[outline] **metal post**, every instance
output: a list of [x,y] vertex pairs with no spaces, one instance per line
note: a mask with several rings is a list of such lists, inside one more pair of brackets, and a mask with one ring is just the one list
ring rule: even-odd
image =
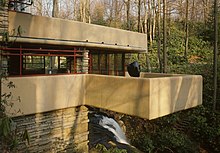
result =
[[77,73],[76,66],[76,61],[77,63],[76,58],[76,48],[74,48],[74,70],[73,71],[75,75]]
[[19,74],[21,78],[22,74],[22,46],[20,44],[20,55],[19,53],[20,59],[20,73]]

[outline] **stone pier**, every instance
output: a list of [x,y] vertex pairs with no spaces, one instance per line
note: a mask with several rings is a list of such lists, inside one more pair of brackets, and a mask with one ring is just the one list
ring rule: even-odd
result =
[[30,143],[19,141],[20,143],[18,147],[18,152],[34,152],[38,153],[55,152],[88,152],[88,121],[89,123],[88,116],[88,109],[84,105],[79,107],[74,107],[57,110],[29,115],[15,117],[14,120],[16,122],[17,128],[19,132],[18,135],[21,135],[25,128],[28,132],[30,137]]

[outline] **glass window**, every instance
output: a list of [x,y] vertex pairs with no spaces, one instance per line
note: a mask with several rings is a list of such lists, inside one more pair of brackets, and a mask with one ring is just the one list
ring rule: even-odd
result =
[[23,69],[43,69],[44,67],[44,57],[42,56],[28,56],[24,55],[23,58]]
[[115,70],[122,71],[123,70],[122,61],[122,54],[115,54]]
[[109,69],[110,71],[114,71],[114,54],[108,54],[109,58],[108,56],[109,62]]
[[94,70],[98,70],[99,68],[99,63],[98,58],[99,60],[98,54],[92,54],[92,69]]
[[60,64],[60,68],[67,68],[67,61],[66,57],[60,57],[59,64]]
[[106,70],[107,69],[106,66],[107,68],[107,63],[106,54],[100,54],[100,66],[101,70]]

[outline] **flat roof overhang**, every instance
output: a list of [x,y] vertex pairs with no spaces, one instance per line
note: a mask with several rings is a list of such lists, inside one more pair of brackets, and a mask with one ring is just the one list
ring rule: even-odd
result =
[[[31,14],[15,12],[9,11],[9,27],[10,39],[18,43],[46,44],[51,45],[61,45],[72,46],[85,47],[91,49],[109,50],[113,51],[132,52],[145,52],[147,47],[147,43],[146,34],[128,31],[114,28],[97,25],[80,22],[75,21],[56,18],[52,18],[40,16],[31,15]],[[21,33],[17,34],[18,29],[20,29]]]
[[[22,37],[18,37],[10,36],[10,40],[15,40],[16,43],[27,43],[39,45],[42,44],[53,45],[70,46],[75,46],[84,48],[89,49],[95,49],[109,51],[113,51],[129,53],[142,53],[146,52],[146,49],[144,48],[140,48],[127,46],[115,45],[111,44],[107,44],[88,42],[83,42],[67,40],[62,40],[50,39],[40,38]],[[0,38],[1,40],[1,36]]]

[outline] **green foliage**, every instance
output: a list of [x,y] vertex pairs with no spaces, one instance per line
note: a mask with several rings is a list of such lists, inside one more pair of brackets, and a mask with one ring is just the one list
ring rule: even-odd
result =
[[[205,40],[211,42],[209,43],[213,43],[214,41],[214,7],[212,7],[212,9],[210,13],[209,18],[205,25],[206,26],[203,26],[202,28],[198,28],[200,29],[199,35],[200,33],[200,37],[201,37]],[[220,13],[218,13],[218,25],[220,25]],[[220,33],[220,26],[218,26],[218,33]],[[220,35],[218,35],[218,40],[220,40]],[[219,4],[218,10],[220,9],[220,5]]]
[[105,26],[107,25],[107,22],[102,18],[94,18],[96,19],[92,21],[92,24],[95,24]]
[[[185,35],[184,31],[181,30],[174,26],[170,28],[171,32],[169,36],[168,43],[168,55],[169,65],[176,64],[186,63],[187,62],[184,56],[185,43],[184,38]],[[211,59],[212,48],[210,43],[201,39],[201,38],[191,35],[189,37],[189,44],[188,48],[189,50],[188,55],[187,59],[188,57],[189,62],[193,63],[206,62]]]
[[124,149],[119,149],[116,147],[112,147],[109,149],[107,149],[104,145],[100,144],[97,144],[95,148],[96,150],[96,152],[105,153],[126,153],[128,152]]
[[155,134],[155,137],[154,137],[156,145],[157,148],[162,152],[167,150],[168,148],[174,152],[179,153],[186,153],[190,152],[195,153],[193,152],[198,152],[198,148],[196,148],[192,141],[183,133],[179,131],[178,131],[174,128],[165,128],[167,127],[159,129]]
[[1,117],[0,120],[0,141],[2,142],[2,146],[1,150],[2,149],[5,151],[12,151],[16,148],[18,144],[17,133],[15,126],[15,124],[11,118],[7,116],[3,117]]
[[[11,42],[15,42],[17,38],[17,37],[21,37],[24,32],[25,32],[22,28],[20,24],[16,29],[14,29],[9,33],[8,31],[4,31],[1,35],[2,35],[2,44],[7,45]],[[12,36],[16,37],[13,41],[10,39],[10,36]]]
[[27,130],[28,129],[25,129],[22,135],[22,141],[27,141],[28,145],[30,144],[30,136]]
[[6,0],[0,0],[0,6],[3,6],[3,8],[6,4]]
[[2,43],[4,44],[8,44],[9,40],[9,33],[7,32],[3,32],[2,37]]
[[[199,26],[204,27],[204,24],[199,23],[197,24],[193,24],[191,29],[195,29],[196,30],[189,33],[189,44],[188,48],[187,59],[184,57],[185,43],[185,32],[182,23],[171,23],[171,25],[169,28],[170,31],[168,37],[167,43],[168,50],[167,54],[168,62],[168,71],[169,73],[173,73],[175,69],[174,68],[178,67],[182,69],[183,71],[178,71],[181,73],[185,73],[183,72],[188,70],[183,68],[187,67],[185,65],[189,66],[193,64],[197,65],[202,64],[210,64],[212,61],[213,56],[212,58],[213,49],[212,44],[206,40],[205,40],[196,32],[195,31],[198,30]],[[153,46],[149,48],[149,52],[148,57],[149,55],[150,63],[152,68],[152,72],[159,72],[159,68],[157,50],[157,37],[153,42]],[[133,54],[131,58],[133,60],[138,60],[140,64],[142,67],[142,71],[147,71],[146,58],[146,56],[139,56],[139,58],[138,58],[137,54]],[[161,54],[160,56],[163,61],[163,55],[162,44],[163,40],[161,40]],[[201,74],[197,70],[197,74]],[[191,67],[189,70],[192,70]],[[192,73],[193,71],[189,72]]]
[[[13,104],[12,94],[10,93],[4,93],[1,95],[0,108],[0,140],[2,143],[3,150],[11,151],[12,150],[16,147],[18,143],[16,134],[17,135],[16,131],[15,124],[12,119],[7,115],[11,113],[7,111],[8,109],[6,108],[12,108],[14,103]],[[1,83],[4,84],[9,88],[13,88],[15,87],[13,83],[9,81],[9,82],[5,79],[3,78]],[[8,82],[5,82],[6,81]]]
[[190,118],[192,134],[193,139],[197,140],[199,142],[211,151],[214,152],[220,152],[220,114],[216,113],[205,107],[201,106],[196,109],[194,109],[188,113],[189,118]]
[[150,135],[146,134],[141,134],[139,135],[132,140],[132,144],[139,147],[137,148],[144,152],[152,152],[155,147],[154,145],[155,145]]
[[220,114],[212,111],[208,108],[203,106],[200,106],[192,109],[179,112],[166,116],[151,121],[147,121],[142,119],[135,119],[136,124],[134,125],[130,117],[126,119],[131,121],[129,121],[130,125],[127,124],[127,128],[130,130],[128,134],[131,140],[131,144],[139,149],[144,152],[157,153],[171,152],[180,153],[194,153],[199,152],[199,149],[202,148],[210,152],[215,153],[220,152]]
[[11,118],[7,117],[3,117],[5,118],[1,118],[0,121],[0,135],[5,136],[3,137],[7,137],[9,134],[11,130],[11,126],[10,126],[12,121]]
[[[19,110],[13,110],[14,103],[16,102],[20,102],[20,97],[19,97],[16,99],[15,100],[11,92],[8,93],[5,93],[1,94],[0,107],[0,136],[1,148],[3,152],[11,152],[16,150],[16,148],[21,140],[19,138],[18,132],[16,126],[16,124],[10,116],[13,115],[20,113],[22,112]],[[6,86],[10,89],[11,88],[15,88],[15,86],[13,82],[9,81],[5,77],[1,76],[1,84]],[[26,129],[22,135],[22,141],[27,141],[29,145],[30,137],[27,130]]]

